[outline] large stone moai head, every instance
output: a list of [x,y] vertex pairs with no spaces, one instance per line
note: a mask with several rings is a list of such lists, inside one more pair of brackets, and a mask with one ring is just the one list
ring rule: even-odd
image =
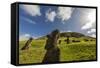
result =
[[46,48],[48,49],[57,47],[57,41],[59,38],[59,34],[60,34],[59,30],[55,29],[57,30],[52,31],[49,35],[47,35]]
[[57,45],[57,41],[59,38],[60,33],[59,30],[55,29],[57,30],[52,31],[51,36],[52,34],[52,43],[53,45]]

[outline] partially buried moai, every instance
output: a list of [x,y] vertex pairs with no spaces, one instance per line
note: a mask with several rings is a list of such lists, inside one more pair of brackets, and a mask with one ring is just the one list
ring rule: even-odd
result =
[[47,51],[42,62],[45,63],[59,62],[60,51],[57,45],[57,41],[59,38],[59,34],[60,34],[59,30],[55,29],[57,30],[52,31],[51,34],[47,35],[47,38],[45,48]]
[[29,46],[33,39],[31,36],[29,39],[21,49],[21,50],[25,50],[29,48]]

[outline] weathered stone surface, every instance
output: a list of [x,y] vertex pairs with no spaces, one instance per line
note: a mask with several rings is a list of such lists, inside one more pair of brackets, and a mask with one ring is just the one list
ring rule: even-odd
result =
[[47,51],[42,62],[45,63],[59,62],[59,57],[60,59],[59,55],[60,57],[60,50],[57,45],[57,41],[59,38],[59,32],[60,34],[59,30],[55,30],[50,33],[52,34],[47,35],[47,38],[45,48]]

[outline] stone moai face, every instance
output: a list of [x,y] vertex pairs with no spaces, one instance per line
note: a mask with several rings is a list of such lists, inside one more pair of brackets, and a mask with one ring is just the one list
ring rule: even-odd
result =
[[56,46],[57,45],[57,41],[59,38],[59,34],[60,34],[59,30],[55,30],[51,33],[52,37],[52,41],[53,40],[52,44]]
[[47,49],[52,48],[58,47],[57,46],[57,41],[59,38],[59,30],[55,30],[50,33],[52,34],[47,35],[46,48],[49,48]]

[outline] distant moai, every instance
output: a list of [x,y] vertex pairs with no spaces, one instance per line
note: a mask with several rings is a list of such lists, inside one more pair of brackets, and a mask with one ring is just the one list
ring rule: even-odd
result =
[[67,40],[66,41],[68,45],[70,43],[69,36],[67,36]]
[[84,39],[85,42],[90,41],[88,39]]
[[80,40],[72,40],[72,42],[80,42]]
[[31,36],[29,39],[22,48],[21,50],[25,50],[29,48],[29,46],[33,39]]
[[61,40],[59,40],[59,44],[61,44]]
[[60,51],[57,45],[57,41],[59,38],[59,34],[60,34],[59,30],[55,29],[57,30],[52,31],[51,34],[47,35],[47,38],[45,48],[47,50],[43,60],[42,62],[44,63],[48,63],[49,61],[49,63],[54,62],[59,62],[59,57],[60,59],[59,55],[60,57]]

